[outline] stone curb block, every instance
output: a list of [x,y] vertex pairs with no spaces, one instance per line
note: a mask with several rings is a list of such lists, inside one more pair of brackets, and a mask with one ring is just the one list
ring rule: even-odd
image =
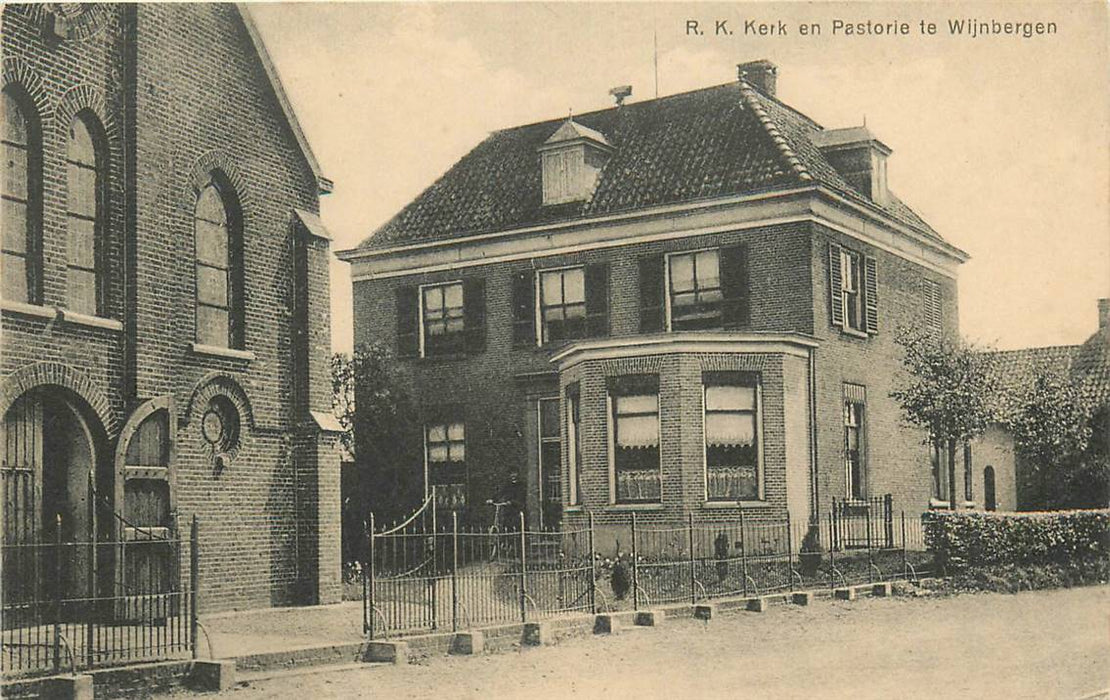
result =
[[694,618],[709,621],[715,616],[716,611],[716,605],[712,604],[698,604],[694,606]]
[[449,648],[449,654],[465,655],[484,654],[485,646],[485,637],[483,632],[479,630],[454,633]]
[[94,696],[93,683],[93,676],[85,674],[66,677],[58,677],[47,679],[43,687],[43,697],[52,700],[93,700]]
[[536,646],[549,645],[554,642],[553,633],[551,626],[544,623],[536,622],[529,622],[524,624],[522,639],[523,644],[529,646]]
[[194,660],[188,678],[189,685],[199,690],[219,692],[231,689],[236,684],[236,662],[232,659]]
[[856,588],[847,587],[849,588],[838,588],[833,591],[833,599],[851,601],[856,600],[857,596]]
[[661,624],[665,617],[665,612],[658,610],[651,610],[647,611],[637,611],[633,622],[637,626],[655,627]]
[[871,595],[875,597],[890,597],[892,594],[892,588],[891,583],[887,582],[879,583],[873,585],[871,589]]
[[795,592],[791,594],[791,603],[800,606],[808,606],[812,602],[813,594],[810,592]]
[[365,660],[372,662],[382,662],[400,665],[408,663],[409,655],[409,647],[407,642],[401,641],[370,641],[367,646]]
[[615,634],[619,632],[620,628],[619,623],[614,615],[607,614],[596,614],[593,630],[593,634]]
[[767,609],[768,603],[767,599],[763,597],[755,597],[747,599],[746,610],[753,612],[763,612]]

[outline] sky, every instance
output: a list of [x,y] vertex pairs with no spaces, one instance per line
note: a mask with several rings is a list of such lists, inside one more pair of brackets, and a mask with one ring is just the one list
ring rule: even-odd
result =
[[[778,66],[778,97],[829,128],[864,124],[893,150],[888,165],[890,187],[949,241],[972,255],[959,272],[961,331],[970,340],[1002,349],[1080,343],[1097,328],[1096,298],[1110,297],[1110,104],[1106,3],[797,3],[611,3],[256,3],[250,8],[312,148],[336,191],[322,198],[321,213],[338,250],[356,247],[493,130],[611,106],[610,87],[631,83],[635,101],[736,80],[736,63],[766,57]],[[333,349],[350,352],[353,337],[349,266],[332,261]],[[1026,37],[1019,35],[952,36],[949,20],[1053,23],[1056,32]],[[867,32],[866,23],[906,22],[909,34]],[[819,27],[820,36],[799,34],[802,25]],[[761,37],[759,22],[776,32]]]

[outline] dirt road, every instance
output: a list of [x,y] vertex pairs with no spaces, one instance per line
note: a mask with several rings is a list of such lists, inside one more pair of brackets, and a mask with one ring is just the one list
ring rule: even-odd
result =
[[669,621],[661,628],[631,630],[610,638],[594,637],[568,640],[555,647],[527,648],[511,653],[470,658],[431,658],[413,666],[384,667],[259,682],[224,694],[242,700],[265,697],[490,698],[718,698],[1080,698],[1110,687],[1110,586],[1023,594],[969,594],[952,597],[867,599],[851,602],[816,601],[811,607],[776,606],[762,614],[741,612],[705,623],[692,620]]

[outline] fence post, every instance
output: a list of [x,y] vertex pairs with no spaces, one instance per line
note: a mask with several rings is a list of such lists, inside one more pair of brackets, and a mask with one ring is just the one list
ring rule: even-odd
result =
[[96,492],[95,487],[94,473],[91,469],[88,474],[88,521],[90,525],[90,550],[89,565],[87,571],[87,586],[88,592],[86,616],[86,638],[85,642],[87,666],[92,667],[95,660],[95,624],[96,608],[98,603],[96,587],[97,567],[97,529],[95,499]]
[[453,553],[451,576],[452,610],[452,631],[458,631],[458,598],[457,585],[458,555],[458,534],[457,511],[452,511],[452,555]]
[[903,509],[901,512],[901,534],[902,546],[901,548],[902,552],[903,576],[908,578],[907,554],[906,547],[906,528],[905,513]]
[[789,589],[792,593],[794,590],[794,582],[793,577],[794,573],[792,556],[793,548],[792,531],[791,520],[789,511],[786,511],[786,518],[787,542],[788,566]]
[[589,530],[588,535],[590,567],[590,587],[589,591],[590,597],[590,612],[593,614],[597,612],[596,603],[596,563],[594,535],[594,520],[592,512],[588,513],[588,522]]
[[742,566],[743,586],[743,593],[744,597],[748,597],[748,579],[749,581],[745,533],[745,519],[743,507],[740,507],[739,511],[740,531],[740,545]]
[[693,517],[692,513],[688,513],[688,535],[689,557],[689,568],[690,590],[691,604],[696,604],[696,580],[695,571],[694,548],[693,521]]
[[55,519],[55,536],[54,587],[54,613],[53,636],[53,664],[55,673],[59,673],[61,669],[61,635],[60,624],[62,612],[62,592],[64,587],[62,575],[62,518],[60,512]]
[[374,606],[375,584],[375,517],[372,511],[369,520],[370,531],[369,534],[369,559],[367,568],[368,572],[368,585],[366,602],[367,612],[367,616],[364,623],[365,631],[368,635],[368,639],[374,640],[374,614],[375,610]]
[[433,489],[433,500],[431,506],[431,566],[429,580],[431,588],[431,626],[433,630],[438,629],[438,562],[436,554],[436,544],[438,532],[438,522],[434,486]]
[[888,547],[893,547],[894,538],[893,535],[893,514],[892,495],[888,493],[884,495],[884,516],[885,536]]
[[194,513],[191,520],[190,531],[190,640],[192,647],[192,655],[194,659],[198,658],[198,613],[197,609],[198,603],[199,573],[199,526],[197,517]]
[[838,546],[840,542],[839,521],[837,514],[837,505],[835,495],[832,499],[830,514],[830,538],[832,546],[831,548],[834,549]]
[[868,582],[873,583],[873,571],[872,538],[871,525],[872,527],[871,510],[870,503],[865,512],[865,521],[867,536],[868,568]]
[[631,546],[632,568],[633,604],[634,610],[639,610],[638,589],[638,567],[637,544],[636,540],[637,530],[636,526],[637,520],[637,516],[635,510],[631,514]]
[[829,516],[830,538],[830,549],[829,547],[830,561],[829,577],[830,588],[835,588],[836,583],[835,578],[836,573],[835,558],[835,554],[836,548],[834,544],[836,539],[835,532],[835,498],[832,512],[831,510]]
[[526,600],[527,596],[526,581],[526,541],[525,518],[524,513],[522,510],[519,514],[520,540],[520,553],[521,561],[520,568],[521,572],[520,591],[520,601],[521,623],[527,622],[527,609]]

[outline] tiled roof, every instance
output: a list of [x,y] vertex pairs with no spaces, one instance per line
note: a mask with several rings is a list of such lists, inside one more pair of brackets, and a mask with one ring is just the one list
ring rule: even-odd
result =
[[[848,184],[827,161],[810,137],[822,127],[807,117],[744,83],[737,82],[573,116],[574,123],[602,134],[615,150],[603,168],[593,195],[587,201],[543,207],[539,148],[568,121],[564,118],[493,132],[387,223],[360,244],[359,248],[372,248],[482,234],[543,223],[631,211],[642,208],[782,189],[818,182],[868,207],[878,207]],[[933,237],[940,237],[902,202],[893,196],[884,210],[888,215]]]
[[1070,376],[1079,388],[1084,403],[1092,407],[1110,404],[1110,329],[1104,328],[1094,334],[1082,345],[1057,346],[993,352],[988,354],[995,360],[1000,392],[1015,399],[1031,386],[1038,372],[1045,371],[1056,371]]

